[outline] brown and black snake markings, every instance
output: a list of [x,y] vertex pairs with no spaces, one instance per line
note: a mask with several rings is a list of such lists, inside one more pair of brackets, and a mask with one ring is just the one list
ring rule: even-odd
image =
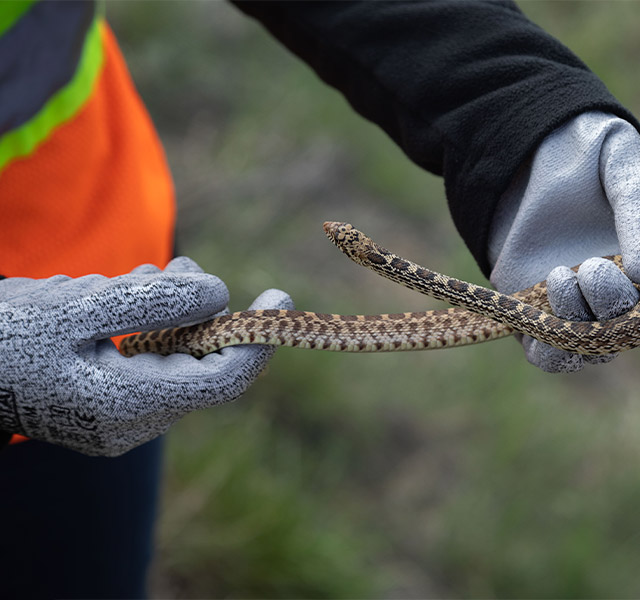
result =
[[[376,352],[431,349],[469,345],[500,338],[520,332],[562,349],[582,354],[597,355],[627,350],[640,345],[640,304],[621,317],[599,322],[572,322],[554,316],[548,303],[544,281],[511,296],[437,273],[390,252],[347,223],[327,222],[323,227],[330,240],[355,262],[408,288],[462,308],[394,314],[366,315],[347,315],[325,314],[293,310],[257,310],[237,312],[195,325],[137,334],[121,340],[120,351],[126,356],[149,352],[165,355],[178,352],[200,357],[228,346],[243,344],[261,344],[346,352]],[[620,256],[609,257],[622,270]]]

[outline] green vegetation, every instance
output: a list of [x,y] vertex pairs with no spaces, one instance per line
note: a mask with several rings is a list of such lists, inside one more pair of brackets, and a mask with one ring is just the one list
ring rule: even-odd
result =
[[[622,356],[615,363],[571,376],[549,376],[528,366],[514,340],[443,352],[353,356],[282,349],[247,395],[235,404],[189,415],[169,435],[166,488],[158,533],[158,556],[153,586],[155,597],[302,598],[556,598],[637,597],[639,592],[640,482],[640,401],[636,390],[637,352]],[[413,166],[381,132],[354,114],[344,101],[258,27],[224,2],[111,2],[106,7],[134,77],[163,138],[176,181],[180,205],[179,248],[228,283],[234,309],[243,308],[267,286],[288,290],[299,308],[331,312],[388,312],[440,306],[351,264],[325,241],[320,225],[327,219],[349,220],[400,253],[439,270],[479,282],[484,281],[450,223],[441,181]],[[637,2],[521,2],[523,9],[539,24],[569,45],[633,111],[640,109],[640,80],[635,76],[640,44]]]

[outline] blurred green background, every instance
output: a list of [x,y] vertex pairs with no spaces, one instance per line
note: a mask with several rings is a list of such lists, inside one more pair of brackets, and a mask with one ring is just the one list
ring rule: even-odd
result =
[[[638,353],[624,355],[610,365],[571,375],[547,375],[527,365],[517,344],[509,339],[484,345],[439,352],[368,355],[347,355],[280,349],[267,372],[238,403],[187,416],[169,434],[166,477],[152,585],[153,597],[202,598],[628,598],[640,596],[640,400],[637,389]],[[353,113],[339,94],[328,88],[257,25],[222,1],[107,2],[107,15],[118,36],[136,82],[163,139],[176,182],[179,205],[179,249],[228,283],[234,310],[243,308],[266,287],[288,290],[299,308],[326,312],[369,313],[420,310],[442,306],[353,265],[325,240],[321,227],[323,220],[350,220],[394,251],[438,270],[484,284],[484,280],[451,224],[440,180],[418,169],[376,128]],[[636,2],[523,2],[519,4],[531,18],[571,47],[630,109],[640,109],[640,5]]]

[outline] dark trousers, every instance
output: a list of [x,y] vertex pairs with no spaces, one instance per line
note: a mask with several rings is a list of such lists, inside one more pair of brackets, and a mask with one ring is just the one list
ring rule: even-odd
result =
[[162,456],[162,441],[158,439],[117,458],[91,458],[49,444],[32,441],[8,447],[0,453],[0,598],[141,598],[145,596],[145,580],[152,553],[153,525],[156,513]]

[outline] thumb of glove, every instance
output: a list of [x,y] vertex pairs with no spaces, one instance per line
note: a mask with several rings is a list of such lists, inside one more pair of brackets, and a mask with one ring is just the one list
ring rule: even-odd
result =
[[[160,329],[188,322],[200,321],[224,310],[228,302],[228,291],[223,282],[215,276],[197,271],[191,267],[192,260],[181,258],[171,262],[163,272],[134,272],[111,279],[99,277],[89,282],[85,279],[84,283],[86,290],[82,296],[72,301],[75,309],[89,317],[86,322],[91,324],[86,337],[92,340],[128,333],[142,329]],[[176,270],[174,263],[178,262],[188,268]]]

